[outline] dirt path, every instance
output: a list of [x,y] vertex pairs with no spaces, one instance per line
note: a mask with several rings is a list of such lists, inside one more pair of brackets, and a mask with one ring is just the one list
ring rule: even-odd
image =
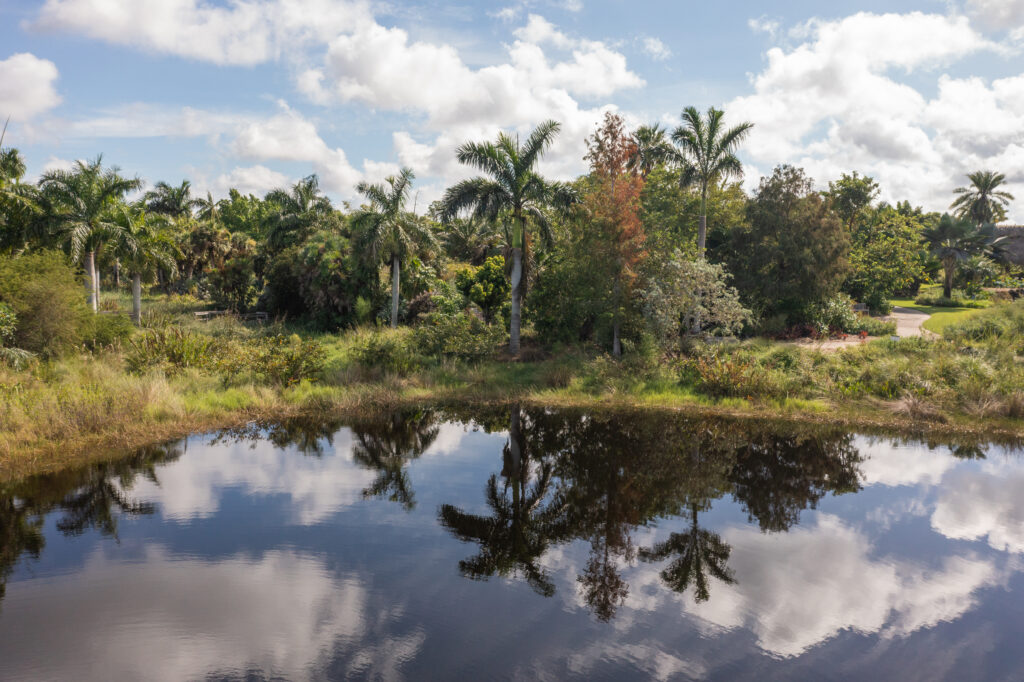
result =
[[[888,318],[895,320],[897,327],[896,336],[903,337],[925,336],[929,337],[936,335],[932,332],[922,327],[923,323],[931,316],[927,313],[915,309],[896,306]],[[806,339],[789,343],[816,350],[825,351],[834,351],[844,348],[862,344],[880,337],[869,337],[865,339],[861,339],[855,336],[851,336],[846,339],[833,339],[818,341]]]

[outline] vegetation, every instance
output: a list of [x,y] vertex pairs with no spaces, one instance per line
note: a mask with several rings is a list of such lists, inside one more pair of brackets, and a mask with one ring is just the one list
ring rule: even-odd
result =
[[[492,142],[466,142],[456,157],[482,174],[449,187],[441,199],[418,213],[411,170],[356,188],[364,204],[339,210],[322,192],[316,175],[258,197],[231,190],[226,198],[194,197],[190,182],[158,183],[134,203],[126,198],[142,184],[96,158],[27,184],[19,151],[0,148],[0,456],[51,451],[61,444],[310,410],[331,410],[364,403],[470,399],[592,404],[605,401],[725,411],[815,414],[822,411],[871,420],[926,419],[960,429],[973,422],[1020,430],[1020,303],[1007,305],[993,287],[1021,281],[1021,267],[1007,261],[990,222],[1004,216],[1009,197],[998,173],[975,173],[954,206],[959,218],[876,201],[881,189],[873,178],[846,172],[820,192],[802,169],[780,165],[747,196],[737,151],[752,124],[725,127],[723,111],[687,109],[673,134],[656,125],[627,130],[624,119],[609,112],[587,139],[587,173],[567,183],[542,178],[537,165],[560,131],[557,122],[545,122],[524,138],[502,133]],[[943,336],[894,340],[895,324],[885,317],[894,302],[932,314],[925,327]],[[805,337],[831,341],[827,348],[795,344]]]

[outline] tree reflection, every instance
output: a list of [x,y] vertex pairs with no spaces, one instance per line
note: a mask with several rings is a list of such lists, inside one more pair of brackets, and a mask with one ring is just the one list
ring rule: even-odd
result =
[[510,411],[508,440],[503,450],[503,468],[501,473],[504,483],[500,489],[496,475],[491,475],[485,487],[485,500],[492,513],[487,516],[468,513],[452,505],[442,505],[439,511],[439,521],[461,541],[478,543],[480,550],[477,555],[459,562],[460,573],[468,578],[483,579],[493,576],[522,576],[537,593],[547,596],[554,595],[555,587],[539,560],[551,545],[567,537],[564,498],[557,493],[548,495],[553,478],[553,463],[539,454],[531,458],[520,408],[516,405]]
[[665,584],[676,592],[684,593],[691,584],[695,586],[694,597],[697,602],[708,601],[710,594],[708,579],[709,575],[727,584],[735,583],[734,576],[727,566],[731,549],[719,535],[699,528],[698,519],[699,505],[690,504],[691,523],[689,531],[681,533],[672,532],[668,540],[655,544],[652,548],[639,550],[640,558],[645,561],[660,561],[672,556],[676,557],[659,573]]
[[352,451],[353,459],[361,465],[377,472],[377,478],[363,492],[364,497],[385,497],[391,501],[398,502],[407,510],[415,508],[415,499],[406,468],[409,462],[420,457],[434,442],[439,432],[438,419],[432,411],[420,410],[413,412],[396,412],[383,418],[357,422],[351,426],[355,441]]

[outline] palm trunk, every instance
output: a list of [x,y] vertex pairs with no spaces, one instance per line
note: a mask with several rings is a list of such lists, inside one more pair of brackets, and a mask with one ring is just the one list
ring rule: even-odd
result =
[[620,311],[621,283],[620,278],[617,274],[614,284],[614,302],[613,325],[613,357],[621,357],[620,322]]
[[96,281],[97,274],[95,264],[95,251],[89,251],[86,256],[86,271],[88,279],[89,304],[94,313],[98,312],[98,299]]
[[135,273],[132,277],[132,285],[133,307],[132,317],[133,321],[136,326],[141,326],[141,274]]
[[120,285],[120,264],[119,260],[115,260],[114,267],[114,278],[115,290],[119,291]]
[[397,256],[393,256],[392,261],[392,301],[391,324],[391,328],[397,328],[398,322],[399,294],[400,277],[399,268],[400,263]]
[[944,298],[952,298],[952,290],[955,267],[955,262],[944,264],[945,275],[944,280]]
[[511,283],[512,289],[511,293],[510,334],[509,352],[513,355],[518,354],[520,347],[521,310],[522,288],[522,263],[523,249],[515,246],[512,250],[512,261]]
[[699,219],[698,244],[698,257],[702,259],[705,257],[705,253],[707,226],[706,205],[707,207],[707,189],[702,187],[701,204],[701,211]]

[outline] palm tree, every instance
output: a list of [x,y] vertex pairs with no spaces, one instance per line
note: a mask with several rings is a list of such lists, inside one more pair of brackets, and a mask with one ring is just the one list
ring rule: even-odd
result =
[[537,228],[545,239],[550,239],[550,226],[545,211],[551,208],[566,210],[578,200],[574,191],[566,185],[546,181],[533,170],[543,154],[551,145],[560,127],[557,122],[549,120],[539,125],[521,145],[519,137],[500,133],[496,142],[467,142],[458,148],[457,157],[460,162],[477,168],[490,177],[478,177],[460,182],[447,190],[441,202],[441,218],[448,223],[464,210],[470,210],[474,216],[494,223],[503,222],[511,256],[511,288],[510,353],[517,354],[520,345],[521,307],[524,290],[524,256],[528,255],[530,226]]
[[220,210],[225,201],[223,199],[215,201],[212,197],[212,193],[208,191],[205,198],[195,199],[196,217],[201,221],[207,222],[216,227],[220,216]]
[[0,248],[21,248],[33,236],[29,233],[38,221],[32,220],[38,212],[36,192],[34,187],[21,181],[26,169],[23,158],[17,149],[0,147]]
[[137,178],[125,178],[119,175],[117,167],[102,168],[102,155],[90,162],[78,161],[71,170],[55,170],[45,173],[40,180],[40,186],[49,219],[59,237],[66,245],[73,260],[77,263],[84,255],[86,272],[90,282],[89,302],[94,312],[98,311],[99,279],[96,264],[97,253],[107,241],[118,238],[124,231],[115,218],[117,205],[127,192],[139,189],[142,182]]
[[441,238],[446,251],[452,258],[468,261],[475,266],[482,265],[489,255],[493,254],[501,238],[500,234],[493,222],[481,220],[474,217],[466,219],[455,219],[451,221]]
[[699,189],[701,202],[698,242],[698,254],[703,259],[705,251],[707,224],[707,200],[709,187],[728,178],[742,176],[742,164],[735,154],[739,145],[748,134],[754,124],[745,122],[728,129],[723,128],[724,112],[713,107],[708,108],[706,117],[702,117],[695,107],[689,106],[681,114],[684,123],[673,132],[672,139],[679,148],[679,154],[682,164],[681,185],[685,187],[695,186]]
[[944,269],[944,296],[951,299],[954,275],[957,263],[976,255],[991,252],[1003,238],[995,236],[991,226],[981,228],[977,227],[969,219],[959,218],[944,214],[938,222],[922,231],[922,236],[932,254],[941,261]]
[[127,269],[132,278],[132,292],[133,300],[132,319],[137,326],[141,326],[141,287],[143,279],[151,281],[155,278],[157,271],[173,273],[177,270],[177,258],[181,255],[172,236],[166,231],[167,222],[147,211],[144,204],[131,207],[124,206],[117,220],[123,229],[119,252],[120,260]]
[[415,176],[410,168],[402,168],[398,176],[389,176],[383,184],[360,183],[356,188],[370,203],[359,210],[353,217],[353,226],[361,231],[365,247],[363,252],[368,262],[375,263],[382,258],[390,262],[392,279],[391,290],[392,299],[391,328],[397,328],[400,286],[400,270],[402,261],[406,259],[418,244],[433,244],[435,240],[432,233],[427,227],[424,220],[404,208]]
[[672,146],[666,136],[667,131],[658,124],[639,126],[633,134],[634,150],[628,161],[628,168],[631,172],[639,174],[642,178],[646,178],[652,170],[661,163],[678,161],[678,153]]
[[191,197],[191,184],[189,180],[183,180],[179,186],[172,186],[163,181],[156,183],[153,189],[147,192],[144,196],[147,210],[151,213],[166,215],[176,219],[190,214],[200,201]]
[[977,226],[1000,222],[1006,218],[1005,208],[1014,197],[1011,193],[996,189],[1005,182],[1005,174],[990,171],[977,171],[967,175],[972,186],[956,188],[953,193],[960,195],[949,208],[954,209],[956,218],[969,219]]
[[698,527],[698,504],[691,504],[691,526],[688,532],[672,533],[667,541],[655,544],[651,549],[641,549],[638,556],[645,561],[659,561],[671,556],[676,556],[661,573],[662,580],[670,589],[682,593],[693,583],[695,588],[695,601],[700,602],[708,601],[709,595],[708,574],[727,584],[735,584],[735,578],[726,566],[732,549],[716,534]]
[[280,189],[273,190],[266,195],[265,200],[277,205],[277,210],[271,218],[267,236],[267,246],[272,253],[277,253],[286,248],[300,243],[311,234],[316,226],[332,214],[333,208],[329,199],[320,193],[318,177],[314,174],[297,182],[290,190]]

